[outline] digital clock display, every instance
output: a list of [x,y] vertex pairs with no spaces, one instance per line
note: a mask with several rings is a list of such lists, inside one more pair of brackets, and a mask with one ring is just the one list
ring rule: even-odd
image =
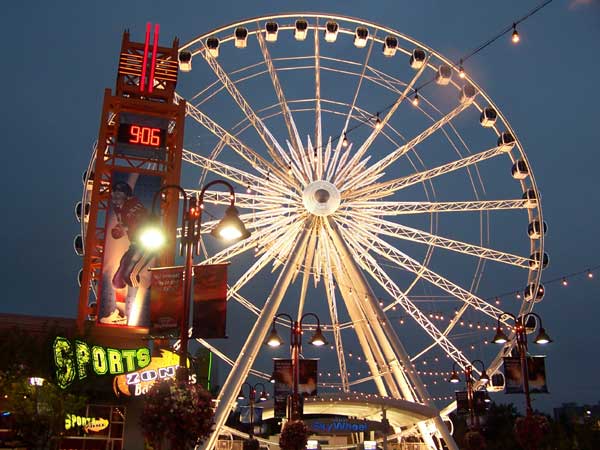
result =
[[161,128],[138,124],[130,123],[121,123],[118,130],[118,142],[123,143],[155,148],[164,148],[165,144],[166,130]]

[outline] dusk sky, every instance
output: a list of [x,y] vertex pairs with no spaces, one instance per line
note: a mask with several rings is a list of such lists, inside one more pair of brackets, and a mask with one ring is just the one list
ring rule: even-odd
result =
[[[427,45],[455,61],[533,8],[539,1],[470,2],[466,1],[271,1],[165,2],[132,0],[95,2],[8,2],[3,9],[0,31],[4,57],[0,77],[3,95],[2,121],[3,176],[0,183],[8,203],[1,224],[3,256],[1,266],[3,293],[0,312],[67,317],[76,316],[78,295],[77,274],[83,260],[74,254],[72,241],[80,229],[73,213],[76,202],[81,199],[81,175],[86,168],[97,136],[104,88],[113,88],[123,30],[130,29],[133,40],[143,41],[146,22],[161,23],[161,45],[170,45],[176,35],[182,44],[225,24],[271,13],[312,11],[353,16],[395,29]],[[598,319],[600,315],[600,242],[596,234],[600,220],[599,193],[600,91],[600,3],[595,0],[570,0],[553,2],[518,27],[522,42],[515,47],[508,34],[469,60],[466,70],[502,111],[522,142],[542,196],[542,208],[549,227],[545,245],[551,261],[541,280],[560,280],[546,285],[546,297],[535,309],[543,318],[545,327],[555,342],[544,349],[550,394],[536,397],[534,406],[547,410],[563,402],[598,403],[600,373]],[[523,289],[523,282],[488,273],[477,295],[489,298]],[[266,297],[272,286],[269,279],[253,283],[252,294]],[[523,398],[499,393],[493,399],[522,405]],[[235,347],[235,327],[230,326],[231,352]],[[202,135],[186,136],[186,143],[192,143]],[[511,295],[502,298],[503,306],[509,308]],[[395,98],[381,98],[382,108]],[[445,361],[437,370],[451,370]],[[589,267],[595,276],[591,280],[585,272]],[[560,283],[562,276],[568,280],[567,288]],[[439,392],[452,393],[450,386]]]

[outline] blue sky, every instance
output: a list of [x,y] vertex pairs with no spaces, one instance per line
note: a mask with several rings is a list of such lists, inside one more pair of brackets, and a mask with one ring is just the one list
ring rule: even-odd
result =
[[[72,211],[81,194],[81,175],[89,160],[91,148],[97,134],[104,87],[113,87],[122,32],[127,28],[141,41],[146,22],[160,23],[163,44],[178,35],[182,43],[223,24],[272,12],[303,11],[337,12],[389,26],[425,43],[455,60],[538,4],[534,1],[478,2],[408,1],[359,2],[355,1],[276,1],[246,2],[238,1],[202,2],[162,2],[137,0],[125,2],[12,2],[4,8],[0,33],[4,57],[0,81],[4,92],[1,124],[4,173],[0,182],[7,202],[1,223],[2,251],[3,312],[75,316],[78,291],[76,275],[82,261],[72,252],[72,238],[79,230]],[[545,246],[552,259],[543,279],[552,279],[600,264],[598,183],[600,129],[598,122],[600,55],[600,6],[597,1],[556,1],[519,27],[523,42],[516,47],[503,38],[469,61],[467,70],[498,105],[516,131],[529,158],[541,192],[544,215],[550,229]],[[547,369],[551,395],[536,401],[544,409],[564,401],[599,402],[596,380],[600,375],[600,364],[595,357],[600,341],[597,328],[600,270],[593,281],[583,276],[571,279],[567,289],[554,282],[537,310],[543,315],[545,326],[556,342],[549,348]],[[522,288],[497,282],[480,295],[485,297]],[[506,396],[506,400],[521,402],[520,398]]]

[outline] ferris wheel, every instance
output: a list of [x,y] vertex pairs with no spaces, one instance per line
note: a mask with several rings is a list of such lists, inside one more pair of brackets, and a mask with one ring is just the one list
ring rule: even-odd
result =
[[[548,257],[544,252],[545,225],[533,172],[523,148],[503,114],[464,69],[426,45],[395,30],[356,18],[309,13],[266,16],[240,21],[200,35],[179,48],[180,79],[177,98],[187,101],[183,180],[192,194],[213,177],[224,178],[237,185],[236,205],[252,236],[223,250],[206,240],[204,264],[230,262],[229,308],[238,320],[229,326],[230,337],[245,336],[240,348],[234,350],[217,342],[200,341],[232,367],[219,396],[216,424],[222,426],[246,376],[270,378],[270,356],[260,349],[278,311],[300,317],[307,311],[317,311],[330,345],[319,353],[322,392],[367,392],[437,406],[447,414],[454,406],[442,378],[454,363],[466,368],[474,358],[486,359],[490,375],[497,371],[507,350],[482,344],[505,309],[523,314],[545,295],[539,279]],[[206,211],[229,204],[229,194],[208,190],[204,199]],[[427,443],[432,433],[448,435],[440,420],[418,429]],[[503,284],[522,286],[516,298],[496,300]],[[207,235],[212,223],[202,224]],[[277,318],[282,327],[290,323]]]

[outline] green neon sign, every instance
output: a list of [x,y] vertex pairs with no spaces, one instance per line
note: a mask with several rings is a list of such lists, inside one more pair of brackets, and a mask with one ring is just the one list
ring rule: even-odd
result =
[[54,361],[56,369],[56,378],[58,386],[63,389],[71,385],[76,379],[81,380],[86,378],[90,368],[98,375],[117,375],[142,369],[150,364],[151,357],[149,348],[127,349],[116,349],[97,346],[90,347],[86,342],[78,340],[72,342],[63,337],[56,337],[53,345]]

